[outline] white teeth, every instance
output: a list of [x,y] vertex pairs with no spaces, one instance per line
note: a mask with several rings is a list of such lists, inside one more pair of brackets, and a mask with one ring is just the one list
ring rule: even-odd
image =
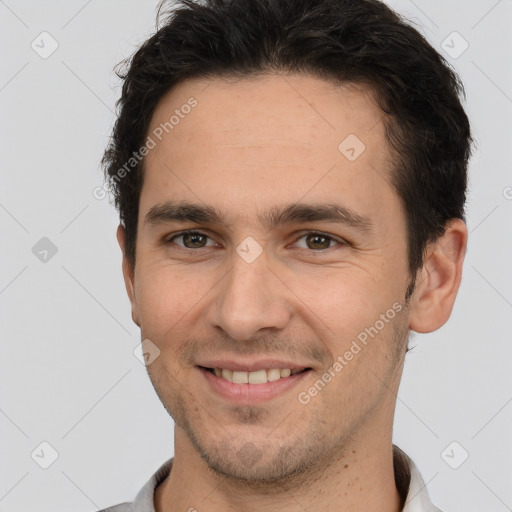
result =
[[233,377],[232,379],[233,373],[233,371],[232,370],[222,369],[222,377],[227,380],[233,382]]
[[214,368],[214,372],[216,376],[237,384],[263,384],[267,382],[275,381],[281,378],[285,378],[303,371],[298,369],[293,370],[287,369],[277,369],[279,368],[263,369],[254,372],[238,371],[234,371],[226,369]]
[[273,368],[273,369],[266,370],[267,378],[268,381],[274,381],[280,379],[281,377],[280,369]]
[[248,383],[248,376],[249,376],[248,372],[240,371],[233,371],[232,374],[232,382],[235,383],[240,384],[244,384]]
[[[267,374],[266,370],[263,369],[261,370],[247,373],[248,377],[248,382],[251,384],[262,384],[267,382]],[[242,372],[245,373],[247,372]]]

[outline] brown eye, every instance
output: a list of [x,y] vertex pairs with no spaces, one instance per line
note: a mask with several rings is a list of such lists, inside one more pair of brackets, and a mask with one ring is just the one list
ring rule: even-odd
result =
[[[330,236],[320,233],[312,232],[304,235],[299,238],[296,243],[300,248],[305,249],[309,249],[315,251],[320,251],[328,249],[336,245],[344,245],[342,241],[339,241]],[[298,242],[303,240],[305,242]]]
[[[169,242],[172,242],[181,247],[188,249],[197,249],[207,247],[207,241],[209,238],[208,236],[200,232],[193,231],[189,231],[176,235],[169,239]],[[180,240],[178,239],[182,239],[182,243],[177,243],[176,240]],[[215,245],[214,243],[209,245]]]
[[184,235],[183,236],[183,241],[185,246],[189,248],[191,248],[204,247],[205,241],[206,243],[206,238],[204,235],[197,233],[188,233]]
[[306,240],[309,247],[313,249],[324,249],[329,248],[331,240],[330,238],[322,235],[321,235],[312,234],[307,236]]

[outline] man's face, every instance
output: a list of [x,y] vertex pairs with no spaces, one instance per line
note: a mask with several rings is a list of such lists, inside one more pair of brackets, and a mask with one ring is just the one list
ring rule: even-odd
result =
[[[381,114],[368,92],[360,88],[339,87],[304,74],[233,80],[189,81],[178,85],[161,100],[154,113],[148,133],[158,144],[147,154],[139,214],[135,271],[130,280],[133,319],[141,326],[142,337],[158,347],[160,354],[147,368],[159,397],[179,427],[176,433],[215,470],[226,475],[255,481],[290,476],[341,455],[349,444],[380,442],[390,433],[408,331],[408,312],[403,299],[409,283],[405,219],[399,198],[389,182],[390,165]],[[232,384],[201,367],[237,368],[260,369],[253,379],[276,377],[275,368],[311,369],[267,384]],[[215,209],[221,218],[173,220],[168,202]],[[160,142],[151,132],[168,121],[177,109],[182,115]],[[323,206],[339,205],[343,219],[311,217]],[[192,95],[198,102],[193,108],[182,108]],[[287,209],[292,215],[270,215]],[[199,233],[182,235],[186,229]],[[261,366],[275,371],[262,373]]]

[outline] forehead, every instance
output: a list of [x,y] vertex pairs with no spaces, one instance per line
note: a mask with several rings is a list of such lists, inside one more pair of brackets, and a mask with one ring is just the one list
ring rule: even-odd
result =
[[261,212],[262,206],[310,200],[347,203],[357,211],[368,207],[367,214],[387,200],[397,202],[398,198],[388,182],[390,160],[380,111],[369,88],[353,85],[337,85],[308,75],[278,74],[239,79],[188,80],[177,85],[162,98],[154,112],[147,135],[157,143],[145,158],[145,175],[140,206],[141,214],[157,203],[172,199],[184,198],[215,205],[221,209],[238,208],[238,214],[248,216],[252,207]]

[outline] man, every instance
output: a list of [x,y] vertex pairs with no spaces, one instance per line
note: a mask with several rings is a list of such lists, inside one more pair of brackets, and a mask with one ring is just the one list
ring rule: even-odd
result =
[[416,30],[378,0],[183,0],[170,11],[165,24],[135,53],[125,73],[119,116],[103,161],[121,219],[117,235],[123,254],[123,273],[135,323],[140,327],[148,373],[160,400],[175,422],[174,457],[163,464],[131,502],[109,508],[113,511],[347,511],[412,512],[437,511],[412,460],[392,443],[393,416],[410,330],[425,333],[439,329],[449,318],[460,283],[467,236],[464,214],[467,165],[472,143],[468,120],[459,101],[463,86],[444,61]]

